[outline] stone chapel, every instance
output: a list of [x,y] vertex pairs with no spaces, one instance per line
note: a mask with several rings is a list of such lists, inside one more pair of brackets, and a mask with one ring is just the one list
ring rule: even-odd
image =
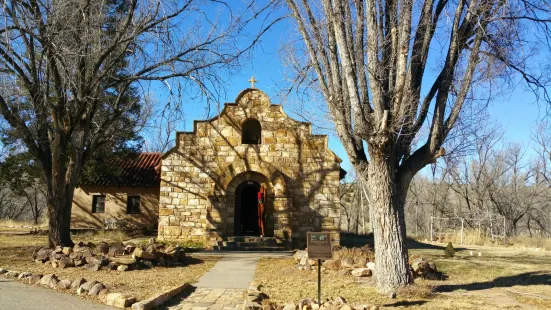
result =
[[327,135],[312,135],[312,124],[291,119],[283,110],[281,105],[273,104],[265,93],[256,88],[244,89],[231,104],[227,102],[219,115],[208,120],[194,121],[193,132],[177,132],[176,146],[162,156],[159,206],[158,237],[165,240],[186,239],[217,242],[233,236],[250,236],[273,237],[288,248],[303,248],[306,243],[306,232],[311,231],[322,231],[331,232],[334,243],[339,244],[340,211],[339,198],[339,182],[346,172],[340,168],[341,159],[329,149]]

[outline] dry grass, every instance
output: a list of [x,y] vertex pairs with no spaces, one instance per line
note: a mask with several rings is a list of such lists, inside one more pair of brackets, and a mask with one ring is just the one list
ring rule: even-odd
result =
[[551,238],[540,237],[518,236],[517,237],[513,237],[509,239],[508,238],[508,242],[514,245],[521,246],[529,248],[534,248],[543,249],[549,251],[551,251]]
[[107,240],[121,242],[130,239],[130,237],[128,233],[124,231],[118,230],[99,230],[97,231],[88,231],[76,235],[72,238],[76,238],[80,240],[85,240],[90,241],[95,243],[100,241]]
[[[218,258],[189,259],[193,263],[185,267],[169,268],[155,268],[147,270],[141,270],[124,272],[114,271],[104,271],[92,272],[82,268],[53,269],[50,264],[37,264],[32,261],[31,254],[33,249],[37,246],[42,246],[46,244],[46,237],[26,235],[10,236],[0,234],[0,267],[20,271],[27,271],[45,274],[54,273],[61,279],[74,279],[82,277],[88,280],[97,280],[105,284],[110,291],[117,292],[126,292],[141,300],[149,297],[155,293],[187,282],[194,283],[217,262]],[[81,236],[76,236],[74,241],[92,241],[89,239],[81,239]],[[96,240],[95,236],[91,237]]]
[[[410,250],[410,257],[423,256],[436,263],[438,269],[449,275],[449,279],[445,281],[434,281],[417,279],[415,285],[398,291],[397,299],[391,299],[387,296],[377,294],[373,283],[361,284],[354,283],[351,277],[341,277],[334,271],[325,271],[322,276],[322,298],[329,298],[339,296],[345,297],[350,303],[375,304],[384,308],[405,307],[417,309],[501,309],[505,308],[526,309],[551,309],[551,253],[531,251],[512,247],[481,247],[477,246],[465,248],[457,246],[456,257],[448,259],[443,257],[443,246],[416,243],[416,249]],[[293,259],[261,259],[255,278],[272,300],[279,303],[296,302],[304,297],[317,297],[317,272],[298,271]],[[480,252],[482,256],[471,256],[469,251]]]
[[[551,251],[551,238],[549,238],[538,236],[533,237],[527,236],[522,236],[510,237],[505,240],[497,239],[492,240],[492,238],[487,234],[481,233],[476,229],[465,229],[463,235],[463,240],[461,237],[461,230],[440,235],[435,237],[439,243],[444,243],[451,242],[455,245],[460,245],[462,241],[464,245],[489,246],[510,246],[526,248],[538,248],[544,250]],[[420,240],[426,239],[424,237],[411,236],[413,239]]]

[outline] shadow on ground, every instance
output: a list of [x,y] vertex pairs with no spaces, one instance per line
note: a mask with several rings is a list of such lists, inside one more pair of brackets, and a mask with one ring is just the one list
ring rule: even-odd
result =
[[499,277],[490,281],[478,282],[463,284],[455,284],[441,285],[436,288],[436,292],[450,292],[458,290],[474,291],[479,290],[483,290],[500,287],[526,286],[539,285],[551,285],[551,274],[549,273],[538,271],[526,272],[521,274],[509,276]]
[[171,307],[176,307],[192,294],[192,293],[196,291],[197,288],[194,286],[189,286],[188,288],[183,291],[179,294],[170,299],[168,302],[159,307],[155,308],[157,310],[171,309]]
[[[367,245],[372,248],[374,248],[374,241],[373,234],[361,234],[345,233],[341,233],[341,238],[340,242],[342,247],[361,247]],[[411,238],[407,238],[407,249],[415,249],[442,250],[446,247],[443,246],[435,245],[427,243],[419,242]],[[456,251],[466,250],[466,248],[460,247],[455,247]]]

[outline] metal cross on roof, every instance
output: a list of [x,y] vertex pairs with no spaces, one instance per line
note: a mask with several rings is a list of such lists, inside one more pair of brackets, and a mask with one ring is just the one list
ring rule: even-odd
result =
[[251,77],[252,78],[247,81],[251,83],[251,88],[255,88],[254,85],[255,81],[256,82],[258,81],[253,77],[255,76],[251,76]]

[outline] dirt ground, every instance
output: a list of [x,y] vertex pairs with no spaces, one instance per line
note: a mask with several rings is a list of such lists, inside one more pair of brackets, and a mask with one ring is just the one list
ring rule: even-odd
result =
[[[415,257],[423,256],[436,263],[438,270],[447,274],[450,279],[443,281],[433,281],[417,279],[415,287],[399,292],[396,300],[376,293],[373,283],[369,280],[365,283],[356,283],[353,277],[340,277],[336,271],[325,271],[322,275],[322,299],[342,296],[351,304],[379,305],[382,309],[393,308],[432,309],[551,309],[551,252],[502,247],[456,247],[456,257],[449,259],[443,257],[444,245],[428,244],[410,241],[410,256]],[[258,266],[255,280],[262,286],[262,290],[270,296],[271,300],[280,303],[296,302],[305,297],[317,298],[317,271],[297,271],[295,262],[291,259],[277,259],[263,258]]]
[[[88,280],[96,280],[102,282],[112,292],[124,292],[134,296],[139,300],[143,300],[161,291],[187,282],[194,283],[217,262],[219,258],[189,258],[190,264],[184,267],[178,267],[170,268],[158,267],[147,270],[140,270],[123,272],[102,270],[94,272],[81,268],[53,269],[50,264],[38,264],[33,261],[31,256],[33,249],[37,246],[43,246],[47,244],[46,237],[26,234],[17,234],[12,231],[8,233],[0,233],[0,268],[16,270],[20,272],[27,271],[44,274],[55,273],[59,279],[74,279],[82,277]],[[79,236],[75,236],[73,241],[91,241],[86,239],[79,240]]]

